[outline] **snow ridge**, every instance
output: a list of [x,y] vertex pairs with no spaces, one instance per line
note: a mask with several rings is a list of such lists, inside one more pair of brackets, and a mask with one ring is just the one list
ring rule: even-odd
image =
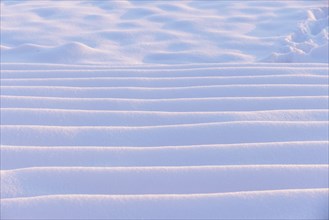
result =
[[208,219],[275,218],[328,219],[328,86],[327,66],[320,64],[294,64],[283,66],[272,64],[245,64],[238,67],[229,65],[192,65],[133,67],[82,66],[34,64],[4,64],[1,86],[1,218],[47,219],[118,219],[141,218],[148,219],[163,218]]

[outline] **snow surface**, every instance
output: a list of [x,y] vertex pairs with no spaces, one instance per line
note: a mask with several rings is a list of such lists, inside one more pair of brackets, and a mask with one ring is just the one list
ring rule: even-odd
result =
[[2,62],[65,63],[76,64],[80,63],[99,64],[161,64],[241,62],[246,63],[261,61],[268,62],[319,62],[326,63],[328,59],[328,5],[326,0],[252,1],[219,1],[215,0],[197,1],[190,0],[182,1],[162,1],[128,0],[107,1],[99,0],[87,1],[1,0],[1,44]]
[[46,219],[52,218],[81,219],[171,218],[200,219],[218,218],[227,219],[256,218],[291,219],[326,219],[328,215],[328,128],[328,67],[324,64],[293,64],[284,66],[271,64],[250,64],[237,67],[226,65],[163,67],[156,66],[144,68],[135,67],[107,68],[88,66],[82,69],[73,66],[53,65],[2,64],[1,133],[1,214],[3,218]]
[[87,1],[1,0],[1,9],[1,219],[329,219],[329,148],[328,1],[214,1],[210,0],[158,1],[121,0],[117,1]]

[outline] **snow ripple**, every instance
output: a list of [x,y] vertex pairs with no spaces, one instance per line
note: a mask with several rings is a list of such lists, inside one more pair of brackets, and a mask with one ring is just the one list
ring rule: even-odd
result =
[[328,104],[327,67],[320,64],[295,64],[283,66],[269,64],[232,66],[194,65],[165,67],[161,66],[135,67],[103,67],[59,65],[2,64],[3,72],[1,95],[1,217],[6,219],[19,218],[29,219],[68,218],[90,219],[163,218],[231,218],[298,218],[303,219],[328,218]]

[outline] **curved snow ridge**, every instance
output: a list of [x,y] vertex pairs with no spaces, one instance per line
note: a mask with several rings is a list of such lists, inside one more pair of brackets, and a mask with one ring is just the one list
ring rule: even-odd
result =
[[231,85],[260,85],[264,84],[271,85],[285,85],[322,85],[329,82],[329,77],[324,75],[303,74],[281,75],[261,76],[216,76],[208,77],[206,76],[192,77],[137,77],[133,78],[129,77],[91,77],[59,78],[3,78],[1,82],[1,86],[44,86],[67,87],[76,87],[80,88],[87,87],[95,88],[100,87],[109,87],[113,88],[120,87],[150,87],[161,88],[174,87],[181,88],[195,86],[208,86]]
[[327,76],[328,65],[324,65],[312,66],[314,65],[286,66],[283,68],[279,66],[271,67],[273,66],[258,66],[256,65],[244,67],[239,67],[239,64],[235,64],[238,66],[227,67],[223,66],[215,67],[211,67],[179,69],[174,70],[169,68],[147,69],[106,69],[87,69],[79,70],[81,69],[61,70],[56,69],[50,70],[44,70],[40,69],[36,70],[2,70],[2,79],[29,78],[64,78],[87,77],[95,78],[96,77],[131,77],[132,79],[140,77],[154,77],[169,78],[178,77],[176,78],[185,77],[209,77],[220,76],[224,77],[241,76],[246,76],[250,77],[257,76],[294,75],[298,74],[305,75],[312,75]]
[[146,87],[141,88],[135,87],[118,87],[114,88],[104,87],[90,87],[66,87],[44,86],[1,86],[1,94],[7,96],[24,96],[47,97],[85,98],[128,98],[159,99],[182,98],[197,98],[220,97],[259,97],[260,95],[264,97],[289,96],[326,96],[329,92],[329,86],[325,84],[319,85],[271,85],[264,84],[260,85],[231,85],[209,86],[177,87],[162,88]]
[[315,165],[269,165],[215,166],[193,166],[165,167],[36,167],[1,171],[1,192],[2,198],[27,197],[56,194],[108,194],[112,195],[129,194],[177,194],[200,193],[210,193],[267,190],[290,189],[315,188],[328,188],[328,165]]
[[328,189],[298,189],[294,190],[282,190],[228,193],[200,194],[164,195],[53,195],[24,198],[2,199],[1,209],[3,218],[32,219],[47,219],[54,218],[59,219],[63,218],[76,219],[145,219],[178,219],[242,219],[246,218],[255,219],[287,219],[291,218],[306,219],[328,219]]
[[[233,122],[211,123],[179,125],[136,127],[119,127],[99,126],[95,127],[91,126],[87,127],[37,126],[23,125],[4,125],[1,127],[2,137],[2,144],[7,145],[26,145],[26,139],[30,145],[37,145],[51,146],[55,145],[64,146],[73,146],[77,145],[84,146],[155,146],[178,145],[213,144],[224,143],[222,144],[239,143],[272,142],[279,141],[323,141],[328,140],[328,122],[314,121],[295,122],[277,121],[253,121],[247,122]],[[236,138],[236,132],[239,132],[239,139]]]
[[245,111],[268,110],[274,110],[283,109],[287,110],[298,109],[328,109],[328,96],[296,96],[274,97],[247,97],[193,98],[154,99],[135,99],[113,98],[72,98],[50,97],[16,96],[8,96],[2,95],[1,100],[2,108],[48,108],[65,109],[88,110],[106,110],[129,111],[163,111],[186,112],[205,111],[203,112],[216,111]]
[[200,194],[166,195],[67,195],[54,195],[23,198],[3,199],[1,206],[2,218],[31,219],[47,219],[54,218],[59,219],[63,218],[76,219],[145,219],[214,219],[242,219],[246,218],[255,219],[288,219],[292,218],[305,219],[328,219],[327,209],[328,205],[328,189],[298,189],[296,190],[282,190],[228,193]]
[[[94,65],[82,64],[67,64],[45,63],[36,63],[8,62],[1,62],[1,66],[2,70],[13,70],[28,71],[35,70],[39,71],[42,70],[46,71],[48,70],[52,71],[57,70],[64,70],[62,71],[71,70],[88,70],[92,69],[97,70],[135,70],[145,70],[170,69],[174,70],[181,69],[201,69],[210,68],[237,67],[237,64],[239,68],[248,67],[261,67],[268,68],[272,67],[276,68],[282,66],[282,64],[278,63],[219,63],[201,63],[179,64],[172,64],[168,65],[164,64],[121,64],[107,63]],[[308,68],[315,67],[324,67],[327,65],[323,63],[285,63],[285,66],[290,67],[304,67]]]
[[233,165],[290,164],[328,164],[329,160],[328,153],[328,141],[305,141],[301,142],[287,142],[228,144],[206,145],[176,146],[154,147],[127,147],[117,146],[113,147],[103,146],[64,146],[60,147],[56,146],[18,146],[2,145],[0,150],[2,158],[1,167],[3,170],[32,167],[56,167],[65,166],[78,167],[86,166],[91,167],[146,166],[194,166],[217,165]]
[[40,125],[63,126],[148,126],[171,125],[188,124],[235,121],[328,121],[328,110],[323,109],[285,110],[254,111],[226,112],[219,111],[217,112],[171,112],[149,111],[109,111],[87,110],[46,109],[18,108],[3,108],[1,111],[1,121],[2,125]]
[[328,13],[329,7],[320,7],[322,8],[317,8],[307,11],[307,20],[299,24],[297,30],[291,34],[286,37],[282,43],[282,49],[276,53],[274,53],[263,61],[267,62],[311,62],[318,62],[327,63],[329,58],[328,56],[329,30],[328,22],[329,18]]

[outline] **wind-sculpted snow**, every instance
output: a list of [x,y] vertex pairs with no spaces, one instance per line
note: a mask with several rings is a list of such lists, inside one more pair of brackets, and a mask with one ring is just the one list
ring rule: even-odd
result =
[[299,0],[226,0],[167,0],[94,0],[90,1],[72,0],[1,0],[0,85],[1,128],[0,169],[1,180],[0,187],[0,219],[250,219],[329,219],[329,131],[328,0],[305,1]]
[[[328,219],[328,211],[329,116],[328,107],[328,66],[321,64],[293,64],[284,66],[276,64],[207,65],[139,66],[94,66],[30,64],[11,64],[3,63],[1,81],[1,218],[8,219],[214,219]],[[127,19],[150,11],[139,9],[125,15]],[[163,4],[163,8],[179,9]],[[103,7],[111,7],[104,2]]]
[[172,112],[150,111],[111,111],[89,110],[77,110],[30,108],[3,108],[1,112],[1,120],[3,124],[10,125],[33,125],[72,126],[136,126],[150,126],[196,124],[219,122],[231,122],[235,121],[239,122],[248,121],[275,121],[280,120],[287,121],[323,121],[328,120],[328,110],[324,109],[285,110],[253,111],[238,111],[198,112]]
[[121,0],[105,1],[101,0],[85,1],[21,1],[3,0],[1,4],[1,62],[78,64],[184,64],[207,63],[247,63],[263,61],[270,62],[305,62],[326,63],[328,59],[328,5],[326,0],[308,1],[291,0],[261,1],[198,1],[194,0],[180,1],[149,1]]
[[328,189],[300,189],[298,190],[287,190],[257,191],[226,193],[200,194],[134,195],[56,195],[8,199],[3,199],[2,209],[4,218],[25,219],[45,219],[49,218],[64,219],[172,219],[296,219],[328,219]]
[[[274,142],[278,140],[285,141],[314,141],[319,140],[323,141],[327,140],[328,136],[329,123],[316,121],[292,122],[283,122],[279,121],[271,122],[265,121],[261,122],[255,121],[247,122],[225,122],[179,125],[156,126],[136,127],[110,127],[106,126],[92,127],[88,126],[82,127],[40,126],[22,125],[3,125],[1,129],[2,135],[2,143],[8,145],[25,145],[23,144],[50,146],[54,145],[63,146],[72,146],[76,145],[87,146],[93,146],[97,145],[102,146],[106,145],[113,146],[161,146],[176,145],[211,144],[222,143],[226,144],[239,143]],[[239,133],[239,138],[236,137],[236,133]]]
[[2,198],[29,197],[57,194],[103,194],[107,195],[144,194],[178,194],[215,193],[245,191],[314,188],[328,188],[328,165],[251,165],[247,166],[212,166],[146,167],[73,167],[75,168],[67,167],[37,167],[2,171],[2,186],[1,190]]
[[286,37],[283,41],[283,45],[280,51],[274,53],[263,61],[282,62],[320,62],[327,63],[329,58],[328,56],[329,28],[328,24],[329,20],[328,9],[329,11],[328,4],[327,7],[318,8],[307,11],[307,20],[299,24],[297,29],[291,34]]
[[[292,142],[245,143],[241,144],[225,144],[203,145],[177,146],[148,147],[100,146],[25,146],[3,145],[1,150],[2,158],[2,169],[6,170],[33,167],[81,167],[85,166],[90,167],[126,167],[133,166],[138,167],[151,166],[155,167],[160,166],[186,166],[225,165],[249,165],[256,164],[260,165],[281,164],[328,164],[328,141],[304,141]],[[37,160],[30,158],[38,158]]]

